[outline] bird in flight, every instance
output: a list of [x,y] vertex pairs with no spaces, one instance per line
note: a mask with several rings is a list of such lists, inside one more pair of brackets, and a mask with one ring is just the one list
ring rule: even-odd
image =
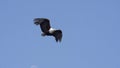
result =
[[41,35],[44,36],[51,36],[55,37],[56,42],[59,42],[57,41],[61,42],[62,38],[62,30],[59,29],[57,30],[53,28],[51,28],[50,24],[50,20],[46,18],[35,18],[34,20],[34,24],[39,25],[40,25],[40,26],[42,33]]

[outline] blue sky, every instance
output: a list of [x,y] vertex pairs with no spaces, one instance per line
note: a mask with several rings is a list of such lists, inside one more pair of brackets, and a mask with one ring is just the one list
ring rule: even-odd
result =
[[[0,68],[120,68],[120,8],[119,10],[120,5],[120,1],[118,0],[58,0],[60,1],[54,0],[1,0],[0,3],[0,35]],[[41,35],[41,31],[39,27],[33,24],[33,19],[38,17],[40,18],[42,17],[50,19],[52,27],[60,29],[63,31],[63,38],[61,43],[56,43],[53,37],[42,37]]]

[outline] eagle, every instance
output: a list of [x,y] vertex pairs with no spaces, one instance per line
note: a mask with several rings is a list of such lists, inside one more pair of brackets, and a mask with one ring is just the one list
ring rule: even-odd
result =
[[40,26],[42,33],[41,35],[44,36],[51,36],[55,37],[56,42],[59,42],[57,41],[61,42],[62,38],[62,30],[58,29],[57,30],[53,28],[51,28],[50,24],[50,20],[46,18],[35,18],[34,20],[34,24],[39,25],[40,25]]

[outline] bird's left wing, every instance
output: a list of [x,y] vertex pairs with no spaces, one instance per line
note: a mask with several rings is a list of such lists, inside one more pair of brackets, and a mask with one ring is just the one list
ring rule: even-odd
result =
[[36,25],[40,25],[40,27],[42,31],[42,32],[47,33],[49,30],[51,28],[49,19],[43,18],[36,18],[35,20],[34,18],[34,22]]

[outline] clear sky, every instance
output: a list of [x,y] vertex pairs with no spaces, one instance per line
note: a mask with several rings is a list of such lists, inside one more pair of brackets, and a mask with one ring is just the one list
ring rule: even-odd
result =
[[[0,68],[120,68],[120,0],[0,0]],[[63,38],[61,43],[56,43],[54,38],[52,37],[42,37],[40,27],[33,24],[33,19],[38,17],[40,18],[42,17],[50,19],[52,28],[61,29],[63,32]]]

